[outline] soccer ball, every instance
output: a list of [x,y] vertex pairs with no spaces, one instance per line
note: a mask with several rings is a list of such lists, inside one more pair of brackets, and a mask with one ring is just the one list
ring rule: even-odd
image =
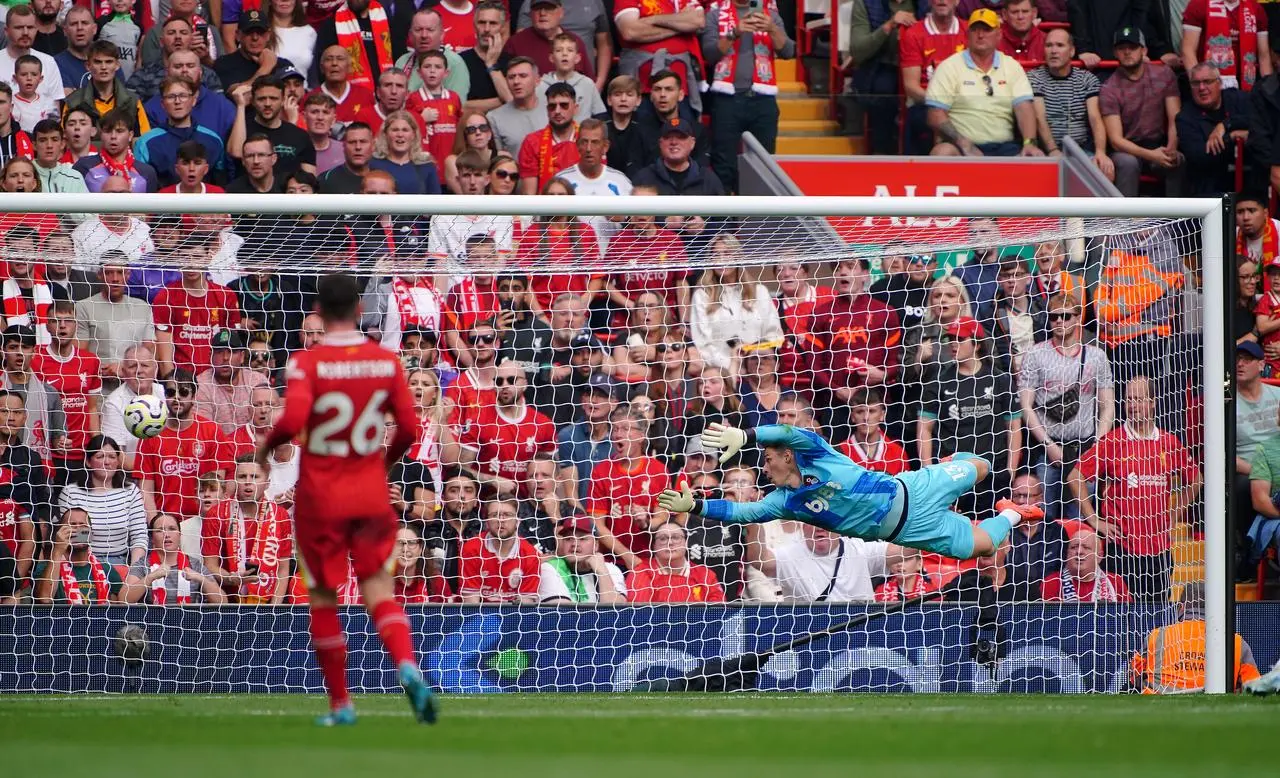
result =
[[125,407],[123,414],[126,429],[133,435],[140,439],[147,439],[152,438],[159,434],[164,426],[168,416],[167,406],[164,401],[153,395],[139,395]]

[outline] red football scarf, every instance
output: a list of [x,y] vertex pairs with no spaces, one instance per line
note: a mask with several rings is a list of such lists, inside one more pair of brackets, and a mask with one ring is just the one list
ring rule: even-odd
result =
[[95,599],[93,603],[86,603],[73,567],[70,561],[65,560],[60,563],[59,573],[64,596],[69,604],[77,605],[84,604],[107,604],[110,591],[110,585],[105,569],[90,551],[88,561],[92,581],[95,591]]
[[29,326],[39,330],[43,329],[48,317],[48,312],[53,301],[50,289],[44,283],[35,283],[32,288],[31,305],[29,306],[26,298],[17,282],[11,278],[3,282],[2,287],[3,311],[6,323],[10,325],[17,324]]
[[[1260,266],[1264,267],[1280,254],[1280,234],[1276,229],[1274,220],[1267,218],[1265,222],[1261,237],[1261,255],[1255,258]],[[1249,241],[1241,231],[1237,231],[1236,251],[1237,255],[1250,255],[1248,248]]]
[[[176,566],[179,572],[177,578],[176,604],[185,605],[191,603],[191,582],[182,574],[189,566],[189,559],[183,552],[178,552]],[[151,585],[151,603],[157,605],[167,605],[167,576],[154,580]],[[164,565],[164,553],[158,550],[149,551],[147,560],[149,571],[153,572]]]
[[[774,46],[769,34],[762,31],[752,32],[752,49],[754,60],[751,90],[758,94],[776,95],[778,91],[776,76]],[[737,66],[738,46],[736,39],[726,54],[716,63],[713,73],[711,91],[730,95],[734,94],[734,78]],[[733,0],[721,0],[717,23],[720,38],[731,37],[739,26],[739,11]],[[770,18],[776,11],[776,0],[766,0],[763,13]]]
[[245,572],[246,563],[258,563],[257,583],[247,585],[242,593],[247,596],[269,598],[274,595],[279,554],[280,537],[277,526],[283,510],[275,503],[264,499],[259,502],[255,531],[252,537],[246,537],[245,522],[237,501],[228,499],[227,517],[228,527],[231,531],[229,569],[237,573]]
[[[537,186],[540,192],[543,186],[552,179],[557,171],[553,149],[557,144],[552,127],[548,125],[540,131],[538,146],[538,171]],[[576,141],[578,133],[578,126],[575,121],[572,126],[572,133],[571,140],[566,142]]]
[[131,173],[136,173],[135,158],[133,154],[130,150],[126,150],[124,155],[123,162],[119,162],[111,158],[109,154],[103,152],[100,156],[102,164],[107,168],[109,175],[116,176],[122,176],[128,180],[132,181]]
[[[1258,21],[1255,10],[1247,0],[1241,0],[1233,11],[1222,0],[1209,0],[1205,28],[1203,32],[1204,61],[1217,67],[1222,76],[1236,76],[1240,89],[1247,92],[1251,90],[1258,77],[1258,60],[1257,43]],[[1233,27],[1238,33],[1239,58],[1238,62],[1232,42]]]
[[918,574],[910,591],[904,596],[896,575],[889,578],[876,593],[875,598],[877,602],[896,602],[906,599],[911,599],[925,596],[930,590],[927,584],[926,575]]
[[1119,595],[1106,572],[1099,570],[1095,573],[1094,585],[1089,597],[1085,599],[1081,598],[1071,577],[1064,569],[1061,574],[1061,598],[1063,602],[1119,602]]
[[392,282],[391,289],[399,313],[401,330],[411,327],[427,326],[434,329],[438,322],[426,321],[419,312],[418,305],[413,293],[414,289],[427,289],[434,295],[435,291],[431,282],[427,279],[419,278],[411,285],[400,276],[396,276]]
[[[338,43],[350,54],[352,65],[348,82],[371,90],[375,88],[372,70],[363,41],[359,20],[344,2],[334,16]],[[390,29],[386,13],[379,3],[371,2],[367,8],[380,72],[390,69],[393,65]]]

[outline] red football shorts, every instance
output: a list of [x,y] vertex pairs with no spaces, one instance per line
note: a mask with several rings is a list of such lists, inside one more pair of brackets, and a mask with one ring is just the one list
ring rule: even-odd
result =
[[398,527],[395,518],[389,514],[380,518],[369,518],[334,521],[298,520],[295,527],[296,539],[302,565],[303,579],[308,588],[335,590],[348,581],[348,560],[357,580],[363,580],[390,568],[395,547],[395,537]]

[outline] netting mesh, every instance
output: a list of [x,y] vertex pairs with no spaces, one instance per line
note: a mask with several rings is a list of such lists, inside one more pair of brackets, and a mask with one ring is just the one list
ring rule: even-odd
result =
[[[421,422],[414,447],[391,471],[393,509],[401,519],[392,565],[433,680],[445,690],[613,690],[688,671],[708,659],[761,650],[868,611],[864,603],[909,602],[900,611],[768,660],[761,688],[1122,691],[1148,629],[1174,617],[1169,604],[1184,592],[1203,598],[1201,225],[1197,220],[1016,218],[613,217],[153,215],[10,215],[5,218],[3,499],[0,592],[11,603],[132,603],[87,620],[77,606],[7,614],[0,669],[5,689],[318,690],[301,605],[307,598],[292,533],[300,446],[276,448],[265,473],[245,459],[282,411],[288,356],[323,340],[323,323],[313,311],[318,278],[332,269],[354,273],[363,289],[361,329],[401,358]],[[744,429],[783,424],[816,433],[853,466],[899,478],[908,514],[936,516],[938,526],[892,536],[844,537],[796,519],[737,524],[662,509],[658,493],[687,483],[699,500],[755,503],[776,489],[767,456],[753,444],[722,465],[701,434],[714,423]],[[355,607],[348,613],[354,689],[393,689],[368,620]],[[158,437],[139,441],[124,410],[141,394],[164,398],[170,419]],[[995,515],[1019,521],[992,557],[959,553]],[[354,575],[338,589],[342,604],[361,603]],[[518,499],[517,516],[490,515],[504,495]],[[972,454],[991,472],[976,483],[964,464]],[[542,604],[541,608],[473,609],[474,603]]]

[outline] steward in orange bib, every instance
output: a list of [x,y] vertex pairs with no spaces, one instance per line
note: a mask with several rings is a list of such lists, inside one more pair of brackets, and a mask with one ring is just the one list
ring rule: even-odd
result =
[[[1143,649],[1134,655],[1131,665],[1131,684],[1144,694],[1174,694],[1204,691],[1205,682],[1205,653],[1206,627],[1203,612],[1205,594],[1203,584],[1191,583],[1184,588],[1179,608],[1182,613],[1180,621],[1151,631],[1147,637]],[[1237,633],[1234,637],[1234,658],[1233,689],[1239,691],[1243,683],[1259,678],[1259,674],[1250,647]]]

